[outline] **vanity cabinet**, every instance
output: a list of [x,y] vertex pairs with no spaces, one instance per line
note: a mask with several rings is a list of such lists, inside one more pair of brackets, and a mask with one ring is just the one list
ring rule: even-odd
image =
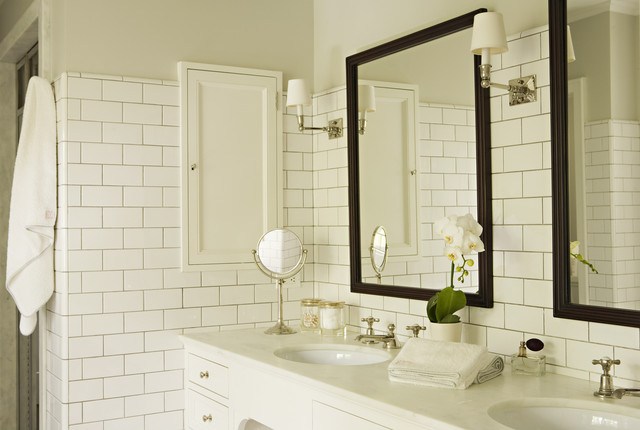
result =
[[[249,357],[245,357],[190,339],[200,334],[181,337],[185,346],[186,361],[185,380],[185,430],[215,429],[236,430],[244,419],[252,419],[276,430],[383,430],[394,429],[413,430],[434,428],[388,412],[384,406],[343,390],[325,389],[322,374],[314,380],[286,370],[287,362],[282,366],[277,365],[279,359],[274,358],[276,365],[266,365]],[[246,344],[247,349],[259,351],[273,357],[273,346],[267,348],[252,341],[256,337],[263,341],[286,342],[294,338],[316,341],[323,338],[318,335],[268,336],[258,330],[253,332],[239,331],[234,339],[240,344]],[[367,381],[354,376],[354,383],[368,385]],[[226,338],[230,333],[213,333]],[[319,366],[326,371],[328,366]]]
[[186,404],[185,419],[185,428],[195,430],[229,430],[229,411],[228,406],[229,384],[229,369],[220,364],[193,354],[187,354],[186,360],[185,385]]

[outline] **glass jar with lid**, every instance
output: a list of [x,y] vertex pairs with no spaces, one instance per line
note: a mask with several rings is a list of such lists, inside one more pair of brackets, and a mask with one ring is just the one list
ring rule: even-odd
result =
[[324,301],[319,303],[321,335],[332,335],[334,336],[345,335],[346,325],[345,302]]
[[322,299],[313,298],[301,299],[300,329],[304,331],[320,331],[319,309],[318,305],[322,302]]

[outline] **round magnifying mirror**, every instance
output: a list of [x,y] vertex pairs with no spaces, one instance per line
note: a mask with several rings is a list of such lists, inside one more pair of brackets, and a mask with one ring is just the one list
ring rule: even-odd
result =
[[299,265],[303,256],[303,250],[301,241],[296,234],[289,230],[285,229],[274,229],[264,234],[258,243],[257,252],[259,258],[265,268],[276,275],[284,275],[296,269]]
[[387,234],[385,228],[382,226],[377,226],[374,230],[371,240],[370,251],[371,261],[373,268],[380,280],[381,271],[383,271],[387,261],[388,249]]

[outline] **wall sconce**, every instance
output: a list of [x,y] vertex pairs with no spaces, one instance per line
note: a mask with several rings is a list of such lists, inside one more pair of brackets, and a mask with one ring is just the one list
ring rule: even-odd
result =
[[503,53],[508,50],[502,14],[495,12],[485,12],[475,15],[472,35],[471,52],[476,55],[481,55],[480,75],[482,88],[494,87],[503,89],[509,91],[509,105],[511,106],[536,101],[537,97],[536,92],[536,79],[535,75],[528,76],[510,80],[508,85],[491,82],[490,77],[491,64],[490,63],[490,55]]
[[329,139],[335,139],[343,136],[343,119],[341,118],[329,121],[327,127],[305,127],[304,125],[303,106],[311,105],[311,97],[304,79],[292,79],[288,81],[287,96],[287,107],[296,107],[297,111],[298,131],[311,130],[320,130],[324,132],[328,132]]
[[360,135],[364,135],[366,126],[366,114],[369,112],[375,112],[376,108],[375,87],[371,85],[359,85],[358,88],[358,132]]

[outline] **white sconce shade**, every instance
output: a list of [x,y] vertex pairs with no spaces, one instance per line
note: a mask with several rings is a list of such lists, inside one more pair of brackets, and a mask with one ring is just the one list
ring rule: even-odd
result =
[[475,15],[472,36],[471,53],[482,56],[481,64],[489,64],[489,55],[505,53],[508,49],[502,14],[495,12],[486,12]]
[[372,85],[358,85],[358,112],[375,112],[376,108],[375,89]]
[[302,111],[302,106],[307,106],[311,104],[311,98],[310,93],[307,88],[306,81],[303,79],[292,79],[288,81],[287,96],[287,106],[294,106],[298,107],[299,115],[301,115]]
[[567,26],[566,44],[567,46],[567,62],[570,63],[574,62],[576,59],[572,39],[570,28],[571,27]]

